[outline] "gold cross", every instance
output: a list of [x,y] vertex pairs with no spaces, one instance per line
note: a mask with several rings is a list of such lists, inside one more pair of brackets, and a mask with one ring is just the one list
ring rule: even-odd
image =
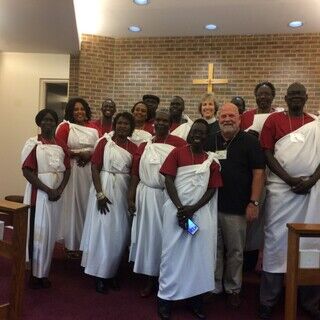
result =
[[216,84],[227,84],[229,80],[225,79],[214,79],[214,67],[212,63],[209,63],[208,68],[208,79],[197,79],[193,80],[193,84],[207,84],[207,91],[208,93],[212,93],[214,89],[213,86]]

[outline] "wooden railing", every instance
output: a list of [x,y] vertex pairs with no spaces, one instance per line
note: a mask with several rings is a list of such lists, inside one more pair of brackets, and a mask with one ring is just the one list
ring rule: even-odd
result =
[[320,237],[320,224],[291,224],[287,224],[288,230],[288,242],[287,263],[286,286],[285,311],[285,320],[296,320],[297,304],[297,290],[299,285],[320,285],[320,269],[305,269],[299,268],[299,249],[300,237]]
[[9,302],[0,306],[0,319],[2,320],[6,319],[13,320],[21,319],[24,287],[25,265],[26,242],[27,228],[27,214],[28,206],[23,204],[0,199],[0,211],[9,214],[13,216],[13,235],[12,242],[0,241],[0,255],[13,260],[12,263],[12,272],[9,297]]

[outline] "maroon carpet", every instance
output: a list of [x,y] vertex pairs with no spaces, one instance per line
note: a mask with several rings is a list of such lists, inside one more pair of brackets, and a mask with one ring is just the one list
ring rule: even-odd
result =
[[[158,319],[156,309],[156,296],[142,299],[139,295],[139,290],[143,282],[141,277],[132,273],[128,265],[124,260],[120,271],[121,291],[110,291],[105,295],[95,293],[93,279],[83,274],[79,260],[65,260],[61,246],[57,246],[50,276],[52,283],[52,289],[31,290],[26,285],[24,300],[23,319],[37,320],[64,319],[84,320],[91,319],[125,320],[136,319]],[[205,310],[209,319],[238,320],[247,319],[257,319],[256,312],[258,300],[258,285],[256,275],[246,275],[246,280],[243,287],[243,303],[240,309],[235,311],[226,307],[225,297],[220,297],[206,304]],[[10,274],[10,264],[5,258],[0,258],[0,304],[6,302],[8,295],[8,285]],[[178,320],[196,319],[186,309],[183,301],[175,303],[173,311],[173,319]],[[283,312],[283,303],[276,309],[273,319],[279,320],[284,319]],[[303,312],[299,310],[298,319],[302,320],[309,319]]]

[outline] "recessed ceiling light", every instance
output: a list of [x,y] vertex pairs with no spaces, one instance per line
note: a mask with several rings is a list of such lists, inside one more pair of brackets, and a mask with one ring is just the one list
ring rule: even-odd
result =
[[214,24],[209,24],[205,26],[205,29],[209,30],[213,30],[217,29],[217,26]]
[[138,5],[146,5],[151,1],[149,0],[133,0],[134,3]]
[[128,29],[130,30],[128,31],[135,32],[140,32],[141,30],[141,28],[139,26],[135,25],[134,26],[130,26]]
[[289,26],[293,28],[298,28],[302,26],[303,26],[303,22],[301,21],[292,21],[288,23]]

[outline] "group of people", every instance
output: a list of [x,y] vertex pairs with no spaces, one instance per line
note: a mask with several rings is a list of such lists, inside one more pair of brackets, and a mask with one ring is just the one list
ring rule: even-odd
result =
[[[219,107],[212,94],[204,94],[198,107],[201,118],[193,121],[184,113],[185,103],[180,96],[173,96],[169,109],[159,108],[160,99],[153,95],[146,95],[127,112],[116,113],[116,105],[112,99],[106,99],[101,106],[102,118],[92,122],[90,106],[83,98],[71,98],[66,107],[64,121],[58,125],[58,116],[50,109],[42,109],[35,118],[42,133],[27,141],[22,152],[22,171],[28,182],[24,199],[25,203],[30,204],[28,256],[32,265],[30,286],[34,288],[47,288],[51,285],[48,277],[55,241],[63,239],[67,251],[82,251],[81,263],[85,273],[95,277],[96,292],[106,293],[108,286],[118,289],[117,274],[121,260],[129,247],[129,261],[133,261],[133,272],[145,275],[146,281],[140,292],[141,297],[149,297],[158,287],[158,314],[161,319],[171,319],[172,301],[186,299],[188,308],[197,318],[204,319],[203,296],[225,293],[229,307],[239,308],[241,303],[242,274],[244,265],[252,263],[253,267],[262,262],[259,315],[261,319],[269,319],[281,293],[283,278],[286,268],[287,233],[286,222],[320,223],[316,202],[320,195],[320,149],[320,124],[317,117],[303,111],[308,97],[305,87],[300,82],[289,85],[285,98],[287,110],[271,106],[276,90],[270,82],[261,82],[254,89],[257,107],[246,111],[244,99],[237,97]],[[310,314],[319,319],[319,287],[303,287],[301,291],[301,303]],[[319,241],[305,240],[301,248],[320,248]]]

